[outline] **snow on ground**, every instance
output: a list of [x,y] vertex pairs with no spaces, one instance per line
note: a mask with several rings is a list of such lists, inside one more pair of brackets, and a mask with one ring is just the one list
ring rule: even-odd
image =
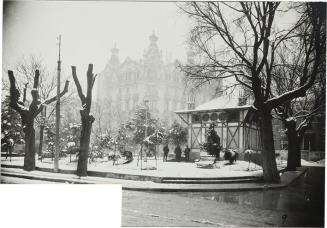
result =
[[[113,165],[113,161],[109,161],[105,159],[99,159],[95,162],[88,164],[88,170],[91,171],[108,172],[125,174],[140,175],[163,177],[220,177],[243,176],[258,176],[262,175],[262,168],[254,163],[249,163],[246,161],[237,161],[235,164],[229,165],[227,161],[219,161],[212,167],[208,166],[211,162],[201,168],[194,163],[180,162],[172,162],[174,161],[163,162],[160,157],[157,161],[148,159],[147,162],[141,160],[137,161],[137,157],[134,157],[134,161],[128,164]],[[72,162],[69,161],[69,157],[60,159],[58,168],[66,170],[77,170],[77,161],[72,156]],[[13,157],[11,162],[3,156],[1,159],[1,164],[7,164],[23,166],[23,157]],[[45,158],[42,162],[38,160],[36,162],[36,166],[43,168],[53,168],[53,161],[49,158]],[[324,159],[317,162],[311,162],[302,159],[300,163],[304,166],[325,166],[325,161]],[[283,159],[277,159],[276,162],[279,169],[285,168],[287,164],[287,161]],[[142,164],[142,168],[145,170],[141,170],[141,162]],[[156,166],[158,168],[153,170]]]
[[[168,161],[164,163],[161,159],[157,161],[157,170],[151,170],[151,168],[156,167],[156,160],[149,160],[146,162],[142,161],[142,168],[148,170],[141,170],[141,161],[137,162],[137,157],[135,157],[132,163],[119,165],[113,165],[113,161],[106,161],[104,160],[89,164],[87,169],[90,171],[111,172],[125,174],[142,175],[162,177],[220,177],[243,176],[258,176],[262,175],[262,168],[254,163],[249,163],[245,161],[237,161],[235,164],[229,165],[227,161],[219,161],[214,168],[209,169],[203,168],[198,168],[195,163],[177,162]],[[77,162],[76,161],[69,163],[69,157],[67,158],[60,159],[59,166],[60,169],[72,170],[76,170],[77,166]],[[10,163],[9,159],[1,158],[1,164],[23,165],[23,158],[14,157]],[[36,160],[36,166],[44,168],[53,168],[53,161],[48,158],[41,161]]]
[[325,159],[320,160],[316,162],[308,161],[307,161],[303,159],[301,159],[301,165],[304,166],[314,166],[321,167],[325,167]]

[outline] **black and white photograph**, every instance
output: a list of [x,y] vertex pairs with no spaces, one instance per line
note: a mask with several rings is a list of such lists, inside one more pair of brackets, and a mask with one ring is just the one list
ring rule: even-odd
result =
[[[81,223],[86,227],[112,227],[113,217],[124,227],[325,227],[325,205],[326,11],[326,2],[286,1],[279,2],[259,1],[118,1],[45,1],[3,1],[1,109],[1,158],[0,189],[8,189],[0,195],[7,198],[1,213],[8,227],[24,220],[21,216],[31,214],[30,221],[37,221],[46,227],[62,220]],[[113,192],[102,189],[107,186],[114,187]],[[92,187],[92,195],[83,191]],[[105,223],[100,226],[94,222],[98,220]]]

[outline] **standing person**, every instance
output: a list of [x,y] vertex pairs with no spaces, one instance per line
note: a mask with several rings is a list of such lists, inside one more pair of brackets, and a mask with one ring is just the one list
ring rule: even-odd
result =
[[169,153],[169,149],[168,145],[165,145],[163,149],[164,153],[163,160],[164,162],[167,161],[168,153]]
[[179,145],[177,145],[175,149],[175,150],[176,159],[179,163],[181,159],[181,153],[182,153],[181,149]]
[[190,149],[187,144],[186,147],[184,151],[186,161],[190,161],[189,160]]
[[7,151],[6,156],[6,161],[8,156],[8,154],[11,162],[12,155],[14,144],[14,140],[11,138],[10,138],[5,140],[7,141],[0,146],[4,145],[6,147]]

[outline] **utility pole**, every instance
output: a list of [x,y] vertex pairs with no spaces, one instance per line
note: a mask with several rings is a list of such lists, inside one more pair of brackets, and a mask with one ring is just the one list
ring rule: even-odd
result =
[[61,48],[61,35],[59,35],[59,56],[57,64],[58,64],[57,69],[57,84],[56,109],[56,139],[55,146],[56,148],[55,153],[54,168],[54,172],[57,173],[59,168],[59,163],[60,145],[59,129],[60,131],[60,82],[61,64],[60,54]]

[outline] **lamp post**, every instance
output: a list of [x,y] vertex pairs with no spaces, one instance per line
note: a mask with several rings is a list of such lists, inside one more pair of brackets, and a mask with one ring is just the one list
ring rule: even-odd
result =
[[60,132],[59,127],[60,129],[60,82],[61,64],[60,52],[61,50],[61,36],[60,34],[58,39],[59,43],[59,54],[57,70],[57,87],[56,106],[56,129],[55,152],[54,168],[54,172],[57,173],[59,168],[59,164],[60,148],[60,144],[59,146],[60,141],[59,132]]

